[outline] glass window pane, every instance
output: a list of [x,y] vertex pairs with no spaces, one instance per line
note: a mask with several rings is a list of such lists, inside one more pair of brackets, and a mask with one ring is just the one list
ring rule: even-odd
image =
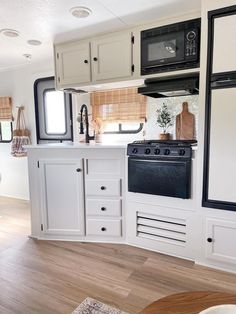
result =
[[119,130],[119,123],[109,123],[107,124],[106,124],[104,128],[104,132],[118,132]]
[[1,125],[1,141],[11,141],[12,137],[12,133],[11,122],[8,121],[4,122],[2,120]]
[[122,123],[121,126],[121,130],[124,131],[134,131],[139,129],[140,127],[140,123]]
[[48,134],[65,134],[66,132],[66,117],[65,110],[64,93],[61,91],[47,91],[45,94],[45,100],[44,104],[45,110],[46,132]]

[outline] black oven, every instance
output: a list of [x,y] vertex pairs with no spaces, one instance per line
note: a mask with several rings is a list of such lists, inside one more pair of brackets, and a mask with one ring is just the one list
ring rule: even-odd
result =
[[187,68],[191,68],[199,66],[200,36],[200,18],[175,24],[165,26],[142,31],[141,34],[141,75],[145,75],[167,71]]
[[190,145],[173,145],[157,143],[134,142],[134,143],[128,145],[128,191],[132,192],[166,196],[187,199],[191,197],[191,158],[192,150]]

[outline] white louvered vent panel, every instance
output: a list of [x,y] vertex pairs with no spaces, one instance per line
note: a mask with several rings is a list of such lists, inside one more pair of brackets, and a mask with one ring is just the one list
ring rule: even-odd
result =
[[169,243],[184,245],[186,242],[186,220],[177,218],[161,216],[156,216],[154,215],[137,212],[137,236],[153,240],[160,241],[166,241]]

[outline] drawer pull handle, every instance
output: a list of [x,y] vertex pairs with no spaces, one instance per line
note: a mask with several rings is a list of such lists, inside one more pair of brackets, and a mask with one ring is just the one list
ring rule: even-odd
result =
[[209,237],[208,239],[207,237],[207,242],[212,243],[213,241],[213,239]]
[[96,57],[93,58],[94,61],[98,61],[98,58]]
[[88,64],[88,60],[85,59],[84,62],[86,64]]
[[77,168],[76,170],[77,172],[81,172],[83,170],[81,168]]
[[101,186],[101,190],[105,190],[107,188],[105,186]]
[[101,231],[105,232],[103,231],[106,231],[106,229],[107,228],[103,227],[102,226]]
[[101,207],[101,211],[105,211],[106,209],[106,207]]

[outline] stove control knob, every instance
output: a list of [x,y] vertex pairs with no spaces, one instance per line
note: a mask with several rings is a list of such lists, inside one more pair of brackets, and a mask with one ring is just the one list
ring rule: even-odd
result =
[[154,150],[154,154],[157,155],[161,154],[160,153],[160,149],[158,148]]
[[185,154],[185,150],[184,149],[180,149],[179,151],[179,155],[182,156],[186,155]]
[[132,153],[136,154],[138,151],[138,149],[137,148],[133,148]]
[[166,155],[170,155],[170,149],[165,149],[164,155],[165,154]]
[[146,149],[145,150],[145,154],[150,154],[151,152],[152,151],[148,148]]

